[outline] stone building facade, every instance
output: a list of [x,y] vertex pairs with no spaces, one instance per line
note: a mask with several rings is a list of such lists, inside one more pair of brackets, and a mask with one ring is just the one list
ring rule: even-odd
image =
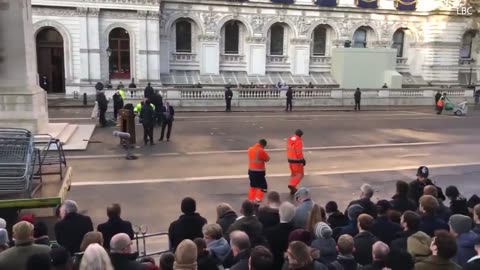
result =
[[351,41],[353,47],[397,47],[397,70],[404,75],[404,85],[440,84],[453,85],[475,83],[478,74],[480,47],[478,31],[480,27],[478,13],[474,12],[476,1],[427,0],[198,0],[32,0],[34,28],[36,36],[40,83],[51,92],[87,91],[98,81],[122,82],[127,85],[133,77],[138,85],[148,82],[159,85],[217,84],[273,84],[281,80],[293,84],[313,83],[319,85],[336,85],[330,74],[331,50],[336,47],[343,47],[346,41]]

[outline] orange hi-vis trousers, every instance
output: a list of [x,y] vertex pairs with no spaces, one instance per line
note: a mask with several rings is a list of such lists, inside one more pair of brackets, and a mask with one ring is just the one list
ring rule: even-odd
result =
[[304,175],[304,165],[301,163],[289,163],[290,170],[291,172],[291,176],[289,185],[294,187],[297,188],[297,187],[300,183]]
[[262,202],[265,192],[264,190],[260,188],[256,188],[250,187],[249,189],[248,196],[248,200],[249,200],[253,202]]

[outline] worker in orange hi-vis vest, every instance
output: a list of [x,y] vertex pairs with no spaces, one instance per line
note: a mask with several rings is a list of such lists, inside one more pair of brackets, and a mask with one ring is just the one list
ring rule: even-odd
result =
[[268,143],[265,139],[261,139],[258,143],[248,148],[249,166],[248,172],[250,183],[250,187],[248,195],[248,200],[259,203],[263,200],[264,195],[267,191],[268,187],[266,179],[266,171],[265,162],[267,162],[271,159],[264,149]]
[[290,182],[288,186],[292,195],[297,192],[297,188],[304,175],[304,167],[306,164],[303,153],[303,145],[302,138],[303,134],[302,130],[296,130],[295,135],[288,138],[287,147],[287,156],[290,169],[291,173]]

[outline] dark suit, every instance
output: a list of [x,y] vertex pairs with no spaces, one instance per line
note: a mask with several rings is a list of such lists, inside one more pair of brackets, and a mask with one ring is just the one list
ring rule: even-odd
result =
[[229,89],[225,91],[226,108],[226,111],[231,111],[231,101],[233,97],[233,92]]
[[293,225],[289,223],[280,223],[265,230],[264,234],[271,248],[272,253],[274,257],[274,265],[273,269],[279,269],[283,266],[284,260],[284,254],[288,247],[288,238],[290,234],[294,229]]
[[164,106],[163,106],[161,111],[162,113],[162,124],[161,135],[160,140],[163,140],[165,131],[166,126],[167,128],[167,135],[166,137],[168,141],[170,139],[171,131],[174,119],[174,109],[172,106],[168,106],[166,105]]
[[180,242],[186,239],[194,240],[196,238],[203,238],[203,234],[202,229],[205,224],[207,224],[207,220],[201,216],[197,213],[192,214],[185,214],[179,217],[179,219],[171,223],[168,231],[168,235],[170,243],[171,250],[175,251],[176,247],[180,244]]
[[59,244],[64,247],[72,254],[80,251],[80,246],[84,236],[88,232],[93,231],[93,225],[90,217],[86,216],[76,213],[69,213],[60,221],[55,224],[54,228],[56,239]]
[[286,94],[287,99],[286,102],[286,111],[292,111],[292,105],[293,95],[293,91],[290,89],[289,89]]
[[110,247],[110,241],[113,236],[119,233],[126,233],[132,240],[134,237],[134,233],[132,228],[132,224],[128,221],[124,221],[120,217],[116,218],[111,218],[106,222],[102,224],[98,225],[97,230],[98,232],[102,233],[104,240],[104,245],[103,245],[107,251]]

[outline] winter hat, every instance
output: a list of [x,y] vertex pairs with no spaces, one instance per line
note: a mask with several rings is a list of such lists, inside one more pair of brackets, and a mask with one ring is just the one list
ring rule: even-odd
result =
[[381,214],[384,214],[388,212],[392,207],[390,202],[386,200],[379,200],[376,205],[377,205],[378,212]]
[[4,246],[8,245],[9,240],[8,233],[5,229],[0,229],[0,246]]
[[470,217],[458,214],[456,214],[451,216],[449,220],[449,224],[452,229],[455,233],[460,234],[466,233],[470,231],[472,227],[472,220]]
[[338,211],[338,206],[336,202],[334,201],[330,201],[325,205],[325,209],[327,213],[332,213]]
[[469,198],[469,199],[467,203],[468,204],[468,208],[469,208],[473,209],[476,205],[480,204],[480,197],[475,194],[473,195]]
[[299,189],[298,190],[295,194],[295,199],[298,199],[300,197],[304,197],[309,198],[311,196],[310,193],[309,189],[303,187]]
[[0,228],[2,229],[6,229],[6,225],[7,225],[5,220],[2,218],[0,218]]
[[407,250],[414,258],[417,257],[427,257],[431,255],[430,244],[431,246],[432,238],[428,235],[423,232],[419,231],[418,232],[414,234],[407,238]]
[[417,176],[423,177],[426,178],[429,176],[429,171],[428,167],[424,166],[420,166],[417,171]]
[[25,214],[20,217],[19,221],[24,221],[28,222],[32,224],[35,224],[35,216],[32,214]]
[[330,226],[327,224],[323,222],[320,222],[316,224],[315,229],[315,236],[318,238],[328,239],[332,237],[333,232]]
[[350,206],[347,211],[348,217],[351,220],[355,220],[357,219],[359,215],[363,213],[364,209],[361,205],[357,204],[354,204]]
[[290,243],[295,241],[299,241],[304,243],[308,246],[310,246],[313,240],[313,236],[309,231],[302,229],[297,229],[293,231],[292,231],[289,236],[288,241]]
[[177,270],[196,270],[197,268],[197,247],[194,242],[188,239],[181,241],[176,250],[175,255],[174,269]]

